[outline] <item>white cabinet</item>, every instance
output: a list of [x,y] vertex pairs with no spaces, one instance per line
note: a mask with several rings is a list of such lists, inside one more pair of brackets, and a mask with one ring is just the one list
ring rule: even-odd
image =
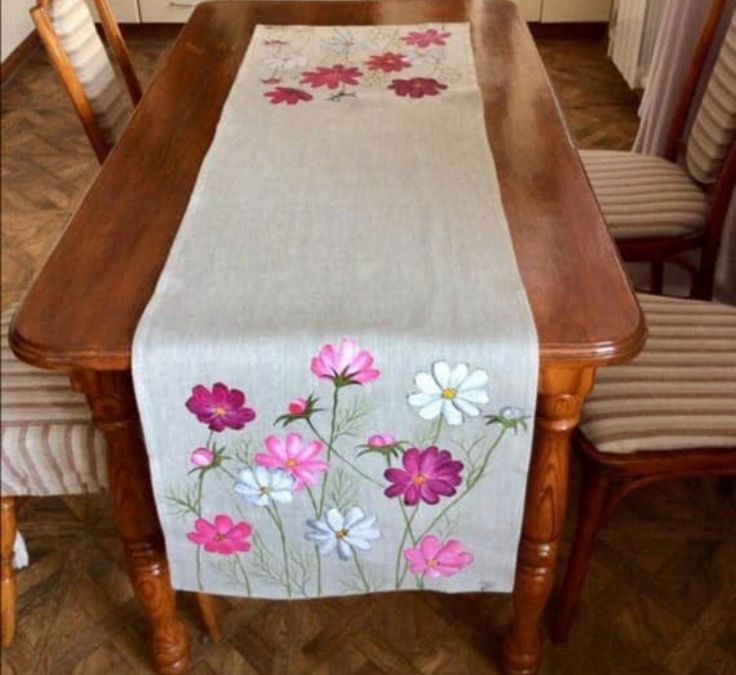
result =
[[612,6],[612,0],[543,0],[541,20],[543,23],[566,22],[607,22],[610,18]]
[[141,21],[146,22],[173,23],[179,23],[186,22],[198,3],[197,0],[140,0],[141,14]]
[[514,0],[515,4],[519,7],[520,15],[527,21],[536,22],[541,20],[542,12],[542,6],[543,0]]
[[[139,23],[140,19],[137,0],[108,0],[116,20],[120,23]],[[94,0],[85,0],[97,22],[99,20]]]

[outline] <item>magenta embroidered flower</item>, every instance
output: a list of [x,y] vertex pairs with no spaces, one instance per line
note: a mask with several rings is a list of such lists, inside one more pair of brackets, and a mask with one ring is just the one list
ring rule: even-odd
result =
[[216,456],[214,452],[205,447],[200,447],[193,451],[190,456],[190,460],[193,465],[198,468],[204,468],[210,466],[214,461]]
[[204,546],[205,551],[225,555],[230,555],[240,552],[247,552],[252,547],[248,539],[252,531],[252,526],[243,521],[234,524],[229,516],[222,514],[215,517],[213,524],[203,518],[196,519],[194,526],[195,530],[187,534],[187,538],[192,542],[198,545]]
[[332,67],[319,67],[312,71],[306,71],[302,73],[301,84],[308,84],[315,88],[325,86],[332,91],[342,85],[359,85],[358,77],[362,77],[363,73],[357,67],[347,67],[341,64],[337,64]]
[[298,416],[302,415],[306,412],[308,407],[308,403],[306,399],[298,398],[300,399],[295,399],[289,403],[288,407],[288,411],[290,415],[294,416]]
[[235,388],[231,389],[221,383],[215,383],[211,391],[202,385],[195,386],[192,390],[192,395],[186,402],[187,409],[194,414],[200,422],[207,424],[212,431],[220,432],[227,428],[239,430],[254,419],[256,415],[254,410],[245,406],[246,398],[243,392]]
[[418,47],[423,49],[432,46],[445,46],[447,39],[451,36],[451,32],[440,32],[433,27],[424,31],[413,31],[409,33],[401,38],[406,44]]
[[443,546],[434,535],[427,535],[420,541],[419,546],[404,550],[404,556],[412,573],[418,576],[426,576],[430,578],[449,577],[453,576],[472,563],[475,558],[470,552],[463,550],[461,543],[454,539],[447,541]]
[[311,372],[320,378],[331,379],[338,386],[344,386],[352,384],[365,384],[376,380],[381,373],[372,367],[373,361],[373,355],[367,350],[361,350],[354,339],[344,338],[338,347],[328,344],[323,346],[317,356],[311,360]]
[[403,54],[390,52],[379,55],[371,55],[365,64],[369,71],[381,71],[386,73],[395,72],[399,72],[405,68],[411,67],[411,64]]
[[368,438],[367,442],[367,446],[374,448],[382,448],[390,446],[395,445],[397,441],[396,441],[395,437],[389,434],[374,434]]
[[283,103],[290,105],[295,105],[300,102],[307,102],[312,100],[313,96],[307,92],[293,88],[279,86],[272,90],[264,93],[264,96],[270,99],[270,103],[276,105]]
[[418,448],[410,448],[402,456],[403,469],[389,468],[384,472],[384,476],[391,484],[385,491],[385,495],[390,498],[404,495],[404,503],[410,506],[418,504],[421,500],[429,504],[436,504],[442,495],[448,497],[456,494],[456,488],[462,481],[460,474],[463,468],[463,463],[454,459],[449,451],[438,449],[435,445],[420,451]]
[[447,89],[447,85],[443,84],[432,78],[427,78],[418,77],[409,79],[394,79],[388,88],[393,89],[398,96],[416,98],[421,98],[425,96],[435,96],[440,94],[442,90]]
[[255,464],[272,469],[282,469],[297,479],[293,490],[298,492],[306,486],[316,485],[318,481],[318,474],[328,470],[330,464],[319,458],[323,448],[322,443],[315,441],[306,445],[300,433],[291,433],[284,439],[272,435],[265,439],[266,453],[259,453],[255,455]]

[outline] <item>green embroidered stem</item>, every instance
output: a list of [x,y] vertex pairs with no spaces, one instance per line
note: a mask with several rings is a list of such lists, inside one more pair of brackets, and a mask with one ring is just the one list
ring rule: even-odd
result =
[[201,570],[201,552],[202,546],[198,544],[196,554],[196,566],[197,582],[199,590],[204,591],[203,586]]
[[353,550],[353,557],[355,564],[357,570],[364,586],[366,593],[370,593],[370,587],[358,559],[357,552]]
[[236,560],[241,571],[243,575],[246,587],[246,591],[249,598],[252,593],[248,574],[242,561],[239,556],[235,553]]
[[[202,508],[203,486],[205,470],[199,472],[198,481],[198,486],[196,508],[198,518],[202,518]],[[197,545],[196,562],[197,581],[199,590],[203,591],[201,556],[202,545]]]
[[[333,396],[332,415],[331,419],[329,440],[327,444],[327,461],[330,461],[333,451],[333,446],[335,438],[336,426],[336,417],[338,405],[339,393],[339,387],[335,385],[333,392]],[[329,476],[329,473],[325,473],[322,484],[317,518],[321,518],[324,508],[324,503],[326,492],[326,488]]]
[[[321,572],[321,556],[319,552],[319,548],[316,544],[314,547],[317,567],[316,584],[316,591],[317,597],[320,597],[322,593]],[[318,505],[310,487],[306,486],[309,497],[315,513],[315,517],[317,517],[318,509]],[[315,429],[315,434],[318,436]]]
[[279,532],[281,543],[284,562],[284,568],[285,584],[287,592],[287,597],[292,598],[291,581],[287,546],[286,543],[286,539],[282,521],[275,502],[272,502],[273,510],[267,506],[265,507],[275,524]]
[[443,424],[443,418],[441,414],[437,419],[436,425],[436,429],[434,431],[430,446],[436,446],[438,442],[441,432]]
[[413,534],[411,526],[413,521],[419,510],[419,505],[415,508],[410,517],[407,514],[403,503],[399,501],[400,508],[404,518],[405,526],[400,543],[398,548],[395,569],[395,587],[398,591],[403,580],[403,575],[400,576],[403,549],[408,535],[411,536],[412,541],[416,546],[416,540]]

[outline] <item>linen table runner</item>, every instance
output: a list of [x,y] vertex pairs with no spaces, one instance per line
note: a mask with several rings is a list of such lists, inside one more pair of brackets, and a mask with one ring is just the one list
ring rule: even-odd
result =
[[258,26],[229,96],[166,266],[137,330],[133,356],[134,379],[173,582],[180,589],[269,598],[295,598],[420,588],[451,592],[511,590],[525,494],[538,363],[535,329],[515,261],[488,141],[467,23],[435,25],[348,27]]

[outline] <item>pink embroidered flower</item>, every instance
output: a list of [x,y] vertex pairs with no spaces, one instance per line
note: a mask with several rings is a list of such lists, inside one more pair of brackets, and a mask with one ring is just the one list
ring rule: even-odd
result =
[[300,415],[304,415],[308,408],[308,403],[306,399],[300,399],[295,399],[289,403],[288,407],[288,411],[290,415],[296,416]]
[[187,409],[194,414],[200,422],[207,424],[212,431],[220,432],[227,428],[239,430],[256,417],[254,410],[245,406],[246,398],[243,392],[235,388],[231,389],[221,383],[215,383],[211,391],[202,385],[195,386],[192,390],[192,395],[186,402]]
[[379,371],[371,367],[374,360],[372,354],[367,350],[361,350],[354,339],[344,338],[338,347],[328,344],[323,346],[317,356],[311,360],[311,372],[321,378],[331,379],[338,386],[343,386],[349,384],[365,384],[375,380],[381,375]]
[[207,448],[205,447],[200,447],[193,451],[190,456],[190,460],[193,465],[198,468],[204,468],[210,466],[213,462],[215,458],[215,453]]
[[359,85],[358,78],[364,74],[356,67],[347,67],[338,63],[332,67],[319,67],[312,71],[306,71],[302,73],[301,84],[308,84],[315,88],[325,86],[332,91],[342,84],[349,85]]
[[390,446],[395,445],[397,441],[392,435],[388,434],[375,434],[368,438],[367,445],[372,448],[382,448]]
[[399,72],[405,68],[411,67],[411,63],[406,58],[403,54],[389,52],[379,55],[373,55],[369,57],[369,60],[365,62],[367,69],[373,71],[381,71],[386,73],[395,72]]
[[306,445],[300,433],[291,433],[284,439],[274,436],[269,436],[265,441],[267,453],[259,453],[255,455],[255,464],[272,469],[282,469],[296,478],[295,491],[300,491],[306,486],[316,485],[318,481],[318,473],[327,471],[330,465],[319,457],[323,447],[322,443],[315,441]]
[[453,576],[473,562],[474,556],[469,552],[463,550],[460,542],[454,539],[447,541],[443,546],[434,535],[428,535],[421,540],[418,547],[404,550],[404,556],[408,562],[411,572],[416,575],[426,576],[430,578],[449,577]]
[[418,504],[420,500],[430,504],[436,504],[442,496],[453,496],[456,492],[456,488],[462,481],[460,474],[463,468],[463,463],[453,459],[451,453],[432,446],[421,451],[416,448],[410,448],[402,456],[403,469],[389,468],[384,473],[384,477],[392,483],[385,491],[385,495],[390,498],[403,495],[404,503],[410,506]]
[[388,88],[393,89],[398,96],[408,96],[412,98],[421,98],[425,96],[435,96],[440,94],[442,90],[447,89],[447,85],[443,84],[432,78],[426,78],[418,77],[409,79],[394,79]]
[[225,555],[231,555],[238,552],[247,552],[252,547],[247,539],[252,531],[252,526],[245,522],[234,523],[229,516],[221,514],[215,517],[214,524],[203,518],[197,519],[194,524],[195,530],[187,534],[187,538],[195,544],[204,546],[205,551]]
[[307,102],[312,100],[313,96],[307,92],[293,88],[279,86],[272,90],[264,93],[264,96],[270,99],[270,103],[276,105],[283,103],[290,105],[294,105],[300,102]]
[[440,33],[437,29],[432,28],[422,32],[414,31],[401,38],[406,44],[418,47],[423,49],[433,45],[440,46],[446,45],[446,40],[451,36],[451,32],[444,32]]

